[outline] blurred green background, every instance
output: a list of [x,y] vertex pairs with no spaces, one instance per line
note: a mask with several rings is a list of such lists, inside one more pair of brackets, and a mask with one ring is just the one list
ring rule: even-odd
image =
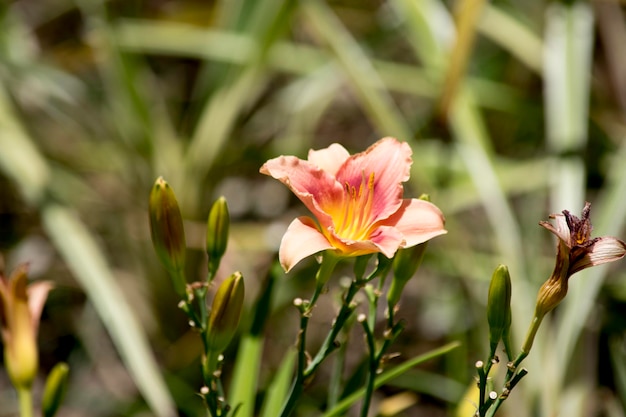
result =
[[[463,347],[406,375],[378,391],[374,407],[382,416],[454,416],[458,404],[472,407],[462,394],[473,383],[473,362],[486,357],[488,346],[485,311],[488,280],[497,264],[508,264],[512,275],[514,346],[518,346],[530,321],[536,291],[552,270],[555,241],[537,222],[565,208],[579,215],[585,200],[591,201],[595,235],[623,236],[626,205],[626,25],[624,3],[614,0],[563,2],[508,0],[390,0],[386,1],[254,0],[186,1],[17,0],[0,3],[0,248],[7,271],[20,262],[30,262],[32,279],[55,282],[40,326],[41,381],[55,363],[66,360],[71,368],[69,392],[60,416],[201,416],[199,359],[201,343],[188,327],[170,283],[151,246],[147,212],[148,193],[160,174],[174,187],[182,209],[192,258],[189,281],[205,276],[204,222],[212,201],[225,194],[232,214],[232,235],[221,275],[241,269],[246,281],[247,305],[251,307],[265,277],[272,273],[277,280],[273,311],[267,326],[259,398],[295,337],[298,316],[290,301],[310,294],[316,264],[309,259],[287,276],[272,269],[283,230],[304,208],[280,183],[257,173],[264,161],[284,153],[305,157],[307,151],[338,142],[357,153],[384,136],[394,136],[411,144],[414,152],[412,175],[404,194],[414,197],[427,192],[446,215],[448,234],[431,242],[424,264],[407,288],[398,316],[407,319],[407,328],[394,348],[405,359],[457,339]],[[542,326],[526,366],[530,372],[502,409],[501,416],[624,416],[626,400],[626,268],[619,262],[578,273],[570,283],[570,295]],[[303,399],[298,416],[320,416],[327,373],[322,369]],[[331,318],[336,282],[312,319],[311,346],[319,345]],[[0,416],[16,416],[17,402],[5,373],[0,371]],[[349,347],[352,369],[362,360],[361,334],[356,332]],[[236,342],[226,354],[233,358]]]

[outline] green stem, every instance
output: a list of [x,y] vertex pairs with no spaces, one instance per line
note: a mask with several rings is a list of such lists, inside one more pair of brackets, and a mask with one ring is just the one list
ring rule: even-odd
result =
[[33,417],[32,391],[30,387],[28,388],[17,388],[17,391],[20,408],[20,417]]
[[[525,353],[524,357],[527,356],[531,349],[536,334],[541,324],[544,315],[535,313],[535,315],[531,323],[527,332],[526,338],[522,347],[522,352],[519,354]],[[524,359],[522,357],[516,365]]]
[[376,353],[375,341],[373,333],[367,321],[363,321],[362,323],[366,336],[369,353],[369,367],[366,382],[366,388],[361,411],[361,417],[367,417],[371,402],[372,397],[374,390],[374,384],[377,373],[377,370],[380,362],[379,357]]
[[349,318],[354,310],[355,306],[352,302],[353,298],[364,284],[364,281],[353,281],[349,288],[340,310],[330,331],[315,357],[313,358],[304,372],[307,377],[313,374],[321,363],[330,353],[336,349],[336,338],[346,322]]
[[[544,314],[538,314],[536,312],[531,322],[524,342],[520,352],[513,362],[510,365],[505,378],[505,390],[510,392],[521,378],[526,374],[525,369],[523,374],[519,374],[517,370],[519,366],[528,355],[531,349],[537,332],[542,322]],[[486,417],[493,417],[501,405],[508,397],[508,392],[507,395],[500,395],[486,413]]]
[[[307,359],[306,348],[306,334],[310,317],[319,296],[322,292],[325,285],[328,281],[339,259],[331,251],[326,251],[323,256],[322,262],[316,274],[316,287],[313,295],[310,301],[301,308],[301,313],[300,328],[298,338],[298,355],[297,372],[288,397],[281,410],[280,417],[288,417],[294,410],[297,402],[302,393],[304,382],[308,374],[308,368],[306,368]],[[334,325],[333,329],[340,326]]]
[[305,349],[306,335],[306,329],[308,325],[309,316],[305,314],[301,314],[300,327],[298,346],[298,357],[296,378],[294,380],[291,387],[287,401],[284,404],[279,417],[287,417],[292,413],[303,390],[303,383],[305,378],[304,365],[306,362],[306,353]]

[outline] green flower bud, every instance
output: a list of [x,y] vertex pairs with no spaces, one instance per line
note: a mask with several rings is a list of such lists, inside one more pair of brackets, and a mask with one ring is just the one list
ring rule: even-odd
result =
[[149,214],[152,240],[154,248],[161,261],[172,277],[175,290],[181,297],[185,297],[186,291],[186,281],[184,275],[184,271],[186,252],[186,241],[181,213],[174,193],[170,185],[160,176],[156,181],[150,194],[149,205]]
[[43,417],[53,417],[59,409],[65,395],[67,387],[69,368],[67,364],[62,362],[55,366],[50,373],[47,379],[42,399],[42,409]]
[[209,260],[209,266],[210,276],[213,276],[218,269],[220,261],[226,250],[228,242],[229,232],[229,223],[230,223],[228,206],[226,199],[222,196],[214,203],[210,211],[207,223],[206,248]]
[[490,283],[488,295],[487,310],[487,315],[489,327],[489,336],[492,356],[494,355],[498,344],[505,334],[508,338],[511,321],[511,309],[510,305],[512,289],[510,275],[508,269],[505,265],[499,265],[494,272]]
[[243,308],[244,294],[244,282],[241,273],[236,272],[222,282],[215,295],[209,317],[208,324],[207,347],[211,352],[220,353],[227,347],[237,330]]
[[387,294],[388,305],[391,307],[395,306],[398,302],[406,284],[416,272],[422,262],[428,243],[424,242],[413,247],[404,249],[399,249],[393,261],[393,276],[390,288]]

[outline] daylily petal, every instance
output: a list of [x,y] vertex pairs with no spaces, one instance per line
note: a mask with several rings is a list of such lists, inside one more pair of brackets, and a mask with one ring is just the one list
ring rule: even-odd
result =
[[390,226],[379,226],[374,232],[371,237],[371,241],[379,248],[379,251],[389,258],[393,257],[399,248],[404,246],[405,242],[404,236],[397,228]]
[[603,237],[597,239],[591,248],[581,249],[588,251],[584,256],[576,260],[574,264],[569,266],[570,275],[586,268],[614,261],[623,258],[626,254],[626,244],[620,240],[612,237]]
[[562,214],[553,214],[549,217],[555,220],[555,225],[547,221],[540,221],[539,224],[554,234],[570,248],[570,239],[571,233],[566,221],[566,217]]
[[336,201],[340,201],[343,197],[344,191],[342,186],[335,180],[334,176],[308,161],[305,161],[293,156],[281,156],[270,160],[261,167],[260,172],[264,174],[269,175],[285,184],[305,205],[315,216],[320,222],[323,227],[329,227],[332,223],[332,219],[321,207],[332,206]]
[[52,282],[46,281],[41,281],[31,284],[28,288],[28,304],[31,316],[32,327],[36,334],[40,321],[41,314],[49,292],[53,287]]
[[324,250],[334,248],[326,238],[318,229],[314,220],[306,216],[302,216],[292,221],[284,235],[281,242],[279,252],[279,259],[282,267],[287,272],[302,259],[308,256]]
[[437,236],[448,233],[444,227],[445,219],[439,208],[430,202],[418,199],[404,199],[399,210],[386,220],[385,224],[393,226],[401,232],[404,237],[405,242],[403,247],[410,247],[424,242]]
[[349,152],[340,144],[334,143],[327,148],[319,150],[310,150],[308,154],[308,161],[312,163],[330,174],[335,176],[339,169],[350,156]]
[[374,197],[371,220],[373,222],[386,219],[400,207],[403,191],[402,183],[409,179],[410,173],[412,149],[406,142],[400,142],[394,138],[384,138],[374,144],[365,151],[349,158],[337,173],[337,182],[343,185],[347,184],[358,189],[364,179],[368,179],[373,172],[374,176]]

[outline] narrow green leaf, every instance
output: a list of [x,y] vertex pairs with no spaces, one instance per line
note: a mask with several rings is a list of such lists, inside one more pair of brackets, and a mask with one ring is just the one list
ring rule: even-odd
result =
[[267,390],[265,401],[264,400],[260,417],[274,417],[279,415],[283,404],[286,399],[293,374],[297,350],[293,349],[289,349],[285,354],[280,367]]
[[250,417],[254,416],[256,390],[258,385],[258,379],[260,370],[264,338],[257,336],[246,335],[241,340],[233,372],[233,377],[229,394],[228,401],[233,408],[238,407],[237,417]]
[[68,209],[59,205],[49,205],[42,208],[43,225],[51,239],[78,281],[87,294],[109,332],[124,362],[141,392],[155,415],[159,417],[170,417],[175,415],[175,408],[146,337],[126,299],[123,294],[93,237],[81,221]]
[[[445,354],[455,349],[460,346],[460,342],[452,342],[441,347],[416,357],[405,362],[383,373],[377,377],[374,384],[376,389],[393,379],[401,375],[410,369],[424,362]],[[342,415],[350,406],[361,398],[365,393],[365,388],[363,388],[345,398],[341,401],[332,409],[323,414],[322,417],[330,417]]]

